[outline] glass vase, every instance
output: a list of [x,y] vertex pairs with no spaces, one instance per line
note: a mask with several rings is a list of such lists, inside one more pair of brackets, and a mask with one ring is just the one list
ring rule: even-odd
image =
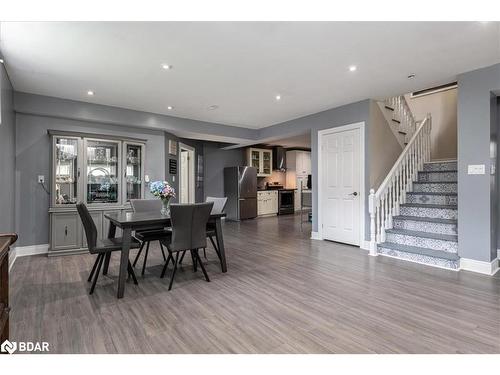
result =
[[163,200],[162,198],[162,203],[161,214],[164,216],[169,216],[170,214],[170,198],[164,198]]

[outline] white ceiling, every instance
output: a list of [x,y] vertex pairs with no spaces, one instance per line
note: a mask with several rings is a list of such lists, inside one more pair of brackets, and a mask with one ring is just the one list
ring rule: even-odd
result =
[[[18,91],[40,94],[238,126],[259,128],[366,98],[381,98],[455,80],[457,74],[500,62],[500,24],[495,22],[411,22],[407,23],[373,22],[144,22],[14,23],[2,22],[0,45],[13,86]],[[173,69],[166,71],[161,68],[162,63],[172,64]],[[348,72],[348,66],[357,65],[357,72]],[[416,79],[407,80],[408,73],[416,73]],[[96,92],[91,98],[86,94],[90,88]],[[215,110],[208,110],[211,105],[220,106]],[[281,101],[274,100],[277,94],[281,94]],[[166,110],[169,105],[174,106],[173,111]]]

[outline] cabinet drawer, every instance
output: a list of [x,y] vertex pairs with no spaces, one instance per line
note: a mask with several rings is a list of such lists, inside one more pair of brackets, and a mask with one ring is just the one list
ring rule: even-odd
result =
[[77,213],[58,213],[51,216],[51,246],[52,250],[58,250],[78,248],[81,247],[81,232],[82,228],[80,219]]

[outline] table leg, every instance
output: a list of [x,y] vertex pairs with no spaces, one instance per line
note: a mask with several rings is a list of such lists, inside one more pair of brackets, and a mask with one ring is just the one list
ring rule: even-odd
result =
[[120,262],[120,267],[118,285],[118,292],[117,297],[121,299],[124,295],[125,284],[127,277],[127,269],[129,258],[129,253],[131,242],[131,228],[130,227],[126,228],[123,228],[123,239],[121,255]]
[[222,231],[221,218],[216,218],[215,222],[216,226],[216,239],[217,245],[220,255],[221,265],[222,271],[223,273],[227,272],[227,267],[225,254],[225,250]]
[[[105,256],[103,268],[103,275],[107,275],[110,261],[111,256],[111,252],[110,252],[105,255]],[[114,238],[116,234],[116,225],[112,222],[111,221],[109,226],[108,233],[108,238]]]

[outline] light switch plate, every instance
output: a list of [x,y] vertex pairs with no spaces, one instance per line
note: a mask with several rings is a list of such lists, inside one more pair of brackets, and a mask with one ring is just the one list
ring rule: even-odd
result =
[[149,175],[145,175],[145,182],[148,183],[150,182],[150,178]]
[[468,165],[468,174],[471,175],[484,175],[485,173],[485,165],[483,164],[479,165]]
[[38,175],[38,182],[39,184],[43,184],[45,182],[44,175]]

